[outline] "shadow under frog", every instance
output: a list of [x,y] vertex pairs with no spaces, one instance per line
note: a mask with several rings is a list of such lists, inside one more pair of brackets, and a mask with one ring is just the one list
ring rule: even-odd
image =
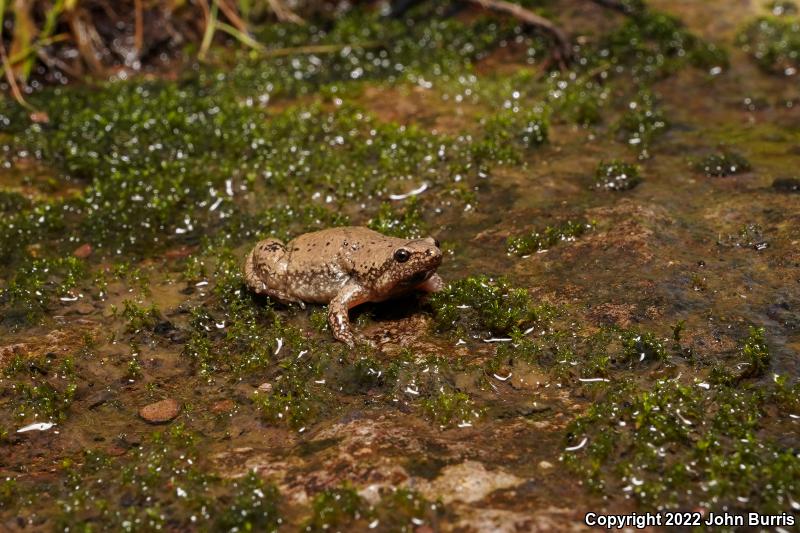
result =
[[264,294],[283,303],[296,303],[304,307],[304,303],[328,304],[328,322],[335,338],[354,348],[355,340],[348,315],[349,309],[367,302],[379,302],[415,291],[434,292],[443,288],[443,281],[435,272],[443,259],[438,241],[432,238],[410,240],[386,236],[364,227],[339,227],[304,234],[285,244],[275,239],[261,240],[246,257],[244,268],[245,280],[249,288],[259,294]]

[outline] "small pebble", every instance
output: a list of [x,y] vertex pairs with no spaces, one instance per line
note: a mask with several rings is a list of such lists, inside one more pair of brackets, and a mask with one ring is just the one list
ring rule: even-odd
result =
[[268,393],[272,391],[272,387],[273,388],[271,383],[266,382],[259,385],[259,386],[257,390],[260,392]]
[[217,402],[212,405],[211,411],[216,414],[224,414],[233,411],[236,405],[235,402],[229,399],[225,399]]
[[539,468],[542,470],[549,470],[553,468],[553,464],[547,461],[542,460],[538,464]]
[[92,246],[88,243],[86,243],[74,250],[73,255],[74,257],[82,259],[88,258],[92,254],[93,250]]
[[148,405],[140,409],[139,416],[149,423],[156,424],[161,424],[169,422],[178,416],[182,406],[174,399],[169,398]]

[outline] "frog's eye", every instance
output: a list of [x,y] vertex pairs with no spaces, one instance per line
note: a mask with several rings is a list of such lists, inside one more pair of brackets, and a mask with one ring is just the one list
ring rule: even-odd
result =
[[434,246],[438,248],[440,248],[440,242],[439,240],[434,238]]
[[409,251],[401,248],[394,252],[394,259],[399,263],[403,263],[409,260],[411,255]]

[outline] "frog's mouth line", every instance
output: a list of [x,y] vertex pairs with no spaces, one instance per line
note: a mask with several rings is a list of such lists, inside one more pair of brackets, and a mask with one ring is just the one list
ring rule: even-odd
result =
[[434,273],[436,269],[429,269],[431,270],[423,271],[419,272],[405,279],[401,283],[404,285],[417,285],[422,283],[428,280]]

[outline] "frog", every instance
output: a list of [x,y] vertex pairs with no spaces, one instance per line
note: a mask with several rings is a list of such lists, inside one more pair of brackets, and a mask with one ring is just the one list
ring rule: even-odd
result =
[[330,228],[303,234],[285,243],[272,237],[259,241],[245,258],[243,269],[245,282],[249,289],[284,304],[296,304],[304,309],[306,304],[328,304],[328,323],[335,339],[344,343],[351,348],[355,348],[356,338],[349,319],[349,309],[368,302],[381,302],[414,292],[431,293],[441,290],[444,286],[443,280],[436,272],[443,259],[439,241],[432,237],[409,239],[388,236],[365,227],[351,226]]

